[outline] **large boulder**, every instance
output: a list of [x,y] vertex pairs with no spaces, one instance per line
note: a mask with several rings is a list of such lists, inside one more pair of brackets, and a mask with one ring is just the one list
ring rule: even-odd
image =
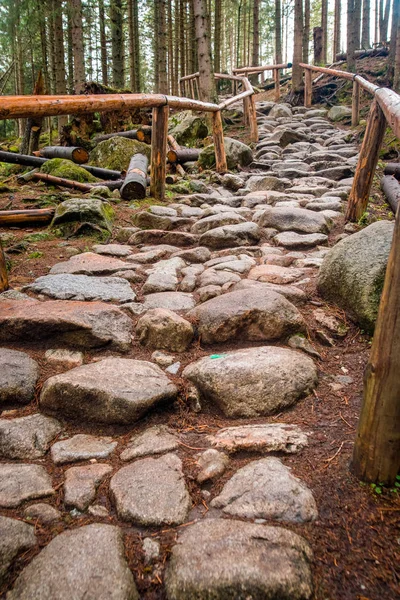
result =
[[343,106],[334,106],[329,110],[328,115],[328,117],[330,120],[335,122],[340,121],[347,119],[347,120],[351,119],[352,113],[352,109],[351,107]]
[[372,333],[375,325],[393,235],[394,223],[387,221],[381,221],[372,224],[361,231],[341,241],[333,247],[325,257],[319,272],[318,289],[323,297],[341,307],[358,323],[367,331]]
[[197,140],[203,139],[208,136],[208,128],[205,119],[197,113],[192,113],[192,111],[184,111],[170,117],[169,122],[169,133],[174,137],[178,144],[186,145],[190,147],[196,144]]
[[36,544],[35,527],[16,519],[0,516],[0,584],[2,584],[9,569],[17,555],[30,549]]
[[108,233],[112,232],[112,225],[114,217],[114,211],[110,204],[97,198],[73,198],[60,203],[56,208],[51,227],[60,230],[63,235],[68,235],[80,233],[87,233],[88,230],[95,230]]
[[52,176],[63,178],[84,183],[90,183],[98,181],[96,178],[85,169],[67,159],[54,158],[45,162],[41,168],[41,171]]
[[216,404],[227,417],[251,418],[271,414],[289,407],[301,397],[309,393],[317,383],[317,372],[314,362],[303,354],[284,348],[263,346],[207,356],[187,366],[182,375],[193,383],[204,398]]
[[285,207],[266,207],[261,215],[258,223],[260,227],[274,228],[280,231],[293,231],[301,233],[328,233],[330,227],[330,223],[322,213],[318,213],[314,211],[301,208]]
[[[253,160],[253,154],[250,147],[237,140],[225,136],[224,141],[228,169],[235,169],[238,165],[242,167],[248,166]],[[198,161],[199,165],[204,169],[209,169],[215,167],[215,148],[213,143],[203,149],[200,153]]]
[[130,161],[133,155],[138,154],[144,154],[150,159],[151,146],[139,141],[117,136],[101,142],[100,142],[90,154],[90,164],[94,166],[118,171],[127,170]]

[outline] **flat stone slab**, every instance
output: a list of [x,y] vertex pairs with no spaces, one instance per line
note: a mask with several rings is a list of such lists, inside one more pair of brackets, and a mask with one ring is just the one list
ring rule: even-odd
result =
[[43,524],[48,525],[60,521],[62,517],[61,512],[49,504],[45,503],[36,503],[27,506],[23,511],[24,517],[29,520],[38,521]]
[[101,361],[82,366],[64,373],[49,378],[44,384],[40,399],[41,410],[46,413],[63,415],[65,417],[86,422],[95,422],[127,424],[135,422],[145,414],[149,409],[163,401],[173,400],[177,393],[177,388],[157,365],[146,361],[117,358],[108,358]]
[[109,275],[119,271],[132,269],[132,265],[118,259],[89,252],[84,253],[73,256],[67,261],[60,263],[58,263],[51,268],[50,274],[54,275],[61,274],[105,275]]
[[289,284],[280,285],[267,282],[263,282],[251,279],[243,279],[232,287],[232,291],[248,289],[257,286],[260,290],[273,291],[283,296],[293,304],[297,305],[301,305],[305,303],[307,299],[305,292],[299,288],[296,287]]
[[261,231],[257,224],[248,222],[223,226],[212,229],[206,232],[200,236],[199,244],[213,249],[220,249],[238,246],[251,246],[258,243],[261,237]]
[[312,552],[307,542],[296,534],[285,529],[223,519],[207,519],[183,529],[173,549],[167,568],[165,580],[168,600],[192,600],[196,598],[219,600],[225,600],[229,598],[246,599],[308,600],[312,596],[313,590],[311,568]]
[[115,449],[118,443],[110,437],[98,437],[86,434],[78,434],[70,438],[56,442],[51,449],[51,455],[52,459],[55,464],[62,464],[94,459],[103,459],[108,457]]
[[264,209],[259,221],[260,227],[267,227],[276,229],[279,231],[295,231],[301,233],[328,233],[329,229],[328,221],[322,214],[302,208],[278,207],[268,207]]
[[43,600],[132,600],[139,600],[139,595],[136,588],[133,576],[126,561],[121,529],[107,524],[91,524],[64,532],[56,536],[25,568],[16,580],[14,587],[8,594],[8,600],[32,600],[36,598]]
[[282,452],[286,454],[290,454],[298,452],[308,445],[307,435],[297,426],[283,423],[275,423],[271,424],[267,424],[245,425],[225,428],[220,430],[214,435],[207,437],[215,448],[224,450],[230,453],[245,451],[266,453],[269,452]]
[[16,519],[0,516],[0,584],[2,584],[9,569],[12,565],[15,558],[20,554],[28,550],[36,545],[36,538],[33,526]]
[[174,231],[168,231],[152,229],[153,230],[143,230],[136,233],[129,239],[129,244],[135,245],[142,244],[157,244],[159,243],[181,247],[185,247],[195,245],[198,243],[199,236],[190,233]]
[[191,293],[179,292],[162,292],[156,293],[149,294],[144,297],[144,309],[162,308],[171,310],[177,312],[191,310],[196,304],[195,299]]
[[63,275],[50,275],[39,277],[31,284],[25,287],[31,291],[57,299],[64,300],[92,301],[117,302],[123,303],[128,302],[135,301],[136,296],[127,280],[119,277],[94,277],[83,275],[61,274]]
[[174,454],[167,454],[158,458],[147,458],[141,459],[119,470],[111,479],[110,488],[117,510],[119,518],[139,524],[148,526],[171,525],[178,525],[184,523],[191,505],[190,497],[185,483],[180,459]]
[[227,455],[212,448],[206,450],[197,457],[197,463],[201,469],[197,476],[197,481],[201,484],[209,480],[215,479],[224,473],[229,462],[229,459]]
[[199,335],[203,343],[220,343],[239,336],[243,339],[252,340],[277,340],[287,337],[291,332],[304,330],[304,321],[298,309],[281,295],[271,291],[253,287],[248,289],[235,291],[210,299],[188,313],[188,317],[196,320]]
[[104,477],[113,470],[110,465],[102,464],[92,464],[90,465],[72,467],[65,472],[64,493],[64,504],[68,507],[73,507],[83,512],[95,498],[97,489]]
[[148,455],[160,454],[172,451],[179,447],[179,442],[178,438],[171,429],[164,425],[157,425],[147,429],[142,433],[132,436],[127,446],[120,456],[123,461],[127,461],[136,458]]
[[282,463],[278,458],[268,457],[248,464],[237,471],[225,485],[220,494],[212,500],[211,505],[215,508],[222,508],[224,513],[234,516],[253,519],[258,518],[299,523],[315,520],[318,515],[315,501],[311,491],[302,481],[292,475],[291,470]]
[[45,455],[53,439],[62,431],[62,427],[60,423],[54,419],[40,414],[35,414],[20,418],[10,419],[0,419],[0,457],[10,459],[35,459],[40,458]]
[[301,397],[310,393],[317,383],[317,370],[312,359],[298,352],[284,348],[264,346],[208,356],[187,366],[182,375],[194,384],[205,399],[215,403],[228,417],[254,417],[271,414],[289,407]]
[[5,508],[16,508],[24,501],[51,495],[54,493],[52,486],[50,477],[43,466],[31,464],[0,463],[0,507]]
[[91,303],[70,301],[54,301],[41,302],[33,300],[31,301],[10,301],[2,303],[0,314],[0,342],[36,341],[50,339],[52,346],[60,343],[65,344],[73,348],[92,348],[106,346],[114,350],[125,351],[129,350],[131,343],[132,320],[116,307],[98,302]]
[[[5,404],[24,404],[28,403],[33,399],[36,385],[39,375],[39,368],[37,363],[25,353],[5,348],[0,348],[0,405]],[[9,302],[5,301],[1,307],[6,309]],[[12,340],[2,339],[2,335],[0,331],[0,341],[10,341]],[[19,301],[18,305],[26,304],[26,301]],[[1,315],[4,311],[1,311],[0,318],[1,323]]]
[[178,284],[178,277],[181,271],[186,265],[184,261],[181,258],[177,257],[159,261],[152,269],[142,289],[143,294],[166,292],[164,291],[175,291]]
[[107,255],[119,257],[126,257],[132,254],[132,249],[130,246],[119,244],[106,244],[102,245],[98,244],[93,246],[93,251],[98,254],[103,255]]
[[246,220],[236,212],[224,212],[226,211],[215,214],[212,214],[203,218],[199,220],[192,226],[191,231],[197,234],[202,234],[212,229],[223,226],[244,223]]
[[305,275],[303,270],[290,267],[281,266],[270,264],[265,264],[263,265],[259,265],[251,269],[248,275],[248,278],[267,283],[272,283],[278,285],[283,285],[293,283],[297,281]]
[[283,247],[291,249],[305,249],[314,247],[318,245],[326,244],[328,241],[328,236],[324,234],[299,234],[295,232],[284,232],[277,235],[273,238],[274,243]]

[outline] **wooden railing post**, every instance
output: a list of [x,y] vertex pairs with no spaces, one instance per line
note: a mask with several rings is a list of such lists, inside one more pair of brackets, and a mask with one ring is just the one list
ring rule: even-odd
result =
[[398,473],[400,460],[400,322],[399,314],[400,298],[400,204],[397,211],[393,238],[372,346],[364,380],[364,396],[351,467],[356,476],[363,481],[389,484],[393,484]]
[[190,90],[191,98],[195,99],[194,86],[193,79],[191,79],[189,80]]
[[358,125],[359,123],[360,95],[360,84],[355,80],[353,81],[352,102],[352,118],[351,125],[354,127]]
[[305,71],[305,79],[304,100],[304,106],[309,109],[312,105],[312,73],[311,69],[306,68]]
[[275,86],[274,91],[274,100],[275,102],[279,102],[280,98],[280,79],[279,68],[278,70],[277,68],[273,70]]
[[151,165],[150,192],[151,196],[158,200],[164,199],[165,193],[166,164],[168,125],[169,107],[166,105],[153,108],[152,115],[152,128],[151,151]]
[[249,117],[249,97],[245,97],[244,99],[243,97],[243,122],[244,126],[248,126],[250,122]]
[[7,290],[9,286],[8,279],[7,267],[4,253],[1,242],[0,240],[0,293]]
[[258,142],[259,137],[256,110],[254,95],[250,95],[248,99],[249,100],[248,105],[248,116],[250,127],[250,138],[252,142]]
[[379,156],[379,152],[384,136],[386,125],[386,118],[376,99],[374,99],[371,109],[363,141],[352,187],[349,197],[346,218],[347,221],[358,221],[364,213],[367,207],[374,176]]
[[212,113],[213,119],[213,136],[215,152],[216,162],[216,171],[219,173],[226,173],[228,169],[227,170],[227,165],[225,149],[224,143],[223,126],[222,121],[221,112],[220,110]]

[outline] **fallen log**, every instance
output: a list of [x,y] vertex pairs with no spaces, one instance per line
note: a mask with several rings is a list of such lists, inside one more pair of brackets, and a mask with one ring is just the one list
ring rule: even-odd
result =
[[[37,168],[39,168],[45,164],[50,159],[27,155],[3,151],[0,151],[0,162],[2,162],[24,166],[31,166]],[[79,165],[94,176],[103,179],[117,180],[121,178],[121,172],[87,165]]]
[[58,177],[43,173],[39,172],[36,172],[31,174],[31,180],[36,181],[43,181],[51,185],[55,185],[65,187],[76,189],[85,193],[91,191],[94,185],[90,184],[87,184],[63,178]]
[[14,210],[0,211],[0,226],[6,227],[10,227],[24,225],[37,225],[39,226],[50,223],[54,215],[55,209],[45,208],[47,209],[34,209]]
[[392,209],[394,214],[396,214],[397,208],[400,202],[400,184],[398,180],[394,176],[390,175],[385,175],[381,180],[381,188],[384,193],[387,200],[389,204]]
[[95,136],[94,141],[96,144],[100,142],[105,141],[114,137],[122,137],[135,140],[141,141],[147,143],[151,142],[151,126],[141,126],[140,128],[133,130],[124,131],[101,135]]
[[[167,138],[170,149],[177,151],[180,150],[180,146],[172,135],[168,135],[168,138]],[[181,176],[183,177],[185,176],[185,172],[182,166],[179,163],[175,165],[177,173]]]
[[50,159],[57,158],[66,159],[70,160],[75,163],[80,165],[86,163],[89,159],[89,153],[84,148],[75,146],[76,147],[56,146],[49,146],[45,147],[34,153],[36,157],[37,156]]
[[[386,47],[380,47],[382,48],[364,49],[357,50],[353,53],[356,59],[360,59],[368,57],[384,56],[388,56],[390,50]],[[340,53],[335,56],[336,61],[344,61],[348,58],[346,53]]]
[[385,168],[384,171],[384,175],[392,175],[397,178],[396,179],[400,180],[400,163],[388,163]]
[[132,157],[126,174],[124,183],[121,188],[120,192],[121,198],[125,200],[142,199],[146,197],[147,178],[148,158],[142,154],[137,154]]
[[[275,88],[275,81],[272,82],[256,86],[264,91],[267,91]],[[291,80],[292,76],[290,73],[289,75],[282,76],[279,81],[280,85],[284,85],[287,81]],[[257,103],[257,93],[255,96],[255,100]]]
[[8,279],[8,275],[6,261],[4,253],[1,242],[0,240],[0,293],[5,291],[7,290],[9,286]]
[[186,162],[197,161],[199,157],[200,150],[195,148],[182,148],[178,149],[170,149],[167,154],[168,161],[171,163],[177,163],[181,164]]
[[112,191],[116,189],[120,189],[124,183],[124,179],[118,179],[120,180],[104,181],[100,182],[91,184],[92,189],[98,187],[106,187]]

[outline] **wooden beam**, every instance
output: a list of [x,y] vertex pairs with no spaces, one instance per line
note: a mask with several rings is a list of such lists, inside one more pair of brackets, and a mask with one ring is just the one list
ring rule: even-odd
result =
[[383,139],[386,127],[386,119],[377,101],[374,99],[367,124],[353,183],[348,202],[346,217],[346,221],[358,221],[364,213],[367,207],[374,176],[379,156],[379,152]]
[[4,253],[1,242],[1,239],[0,242],[0,293],[5,291],[9,288],[8,275],[6,261]]
[[14,210],[0,211],[0,226],[4,226],[9,227],[29,224],[30,225],[43,225],[49,223],[52,219],[56,209],[25,209],[23,210]]
[[162,106],[153,109],[152,118],[152,131],[151,154],[151,174],[150,193],[155,199],[160,200],[164,199],[165,195],[166,163],[169,106]]
[[212,114],[213,118],[213,137],[215,150],[216,164],[216,169],[218,173],[226,173],[228,169],[227,164],[224,142],[223,127],[221,113],[220,111]]
[[248,110],[250,129],[250,138],[252,142],[258,142],[259,138],[257,118],[254,94],[249,97]]
[[397,210],[393,240],[388,263],[371,352],[364,379],[364,396],[354,449],[351,468],[357,477],[363,481],[392,485],[398,473],[400,462],[400,329],[399,307],[400,303],[400,205]]
[[353,127],[358,126],[359,122],[360,102],[360,84],[355,79],[353,83],[352,98],[352,117],[351,124]]
[[311,108],[312,104],[312,71],[309,69],[305,69],[305,80],[304,101],[304,106],[307,108]]

